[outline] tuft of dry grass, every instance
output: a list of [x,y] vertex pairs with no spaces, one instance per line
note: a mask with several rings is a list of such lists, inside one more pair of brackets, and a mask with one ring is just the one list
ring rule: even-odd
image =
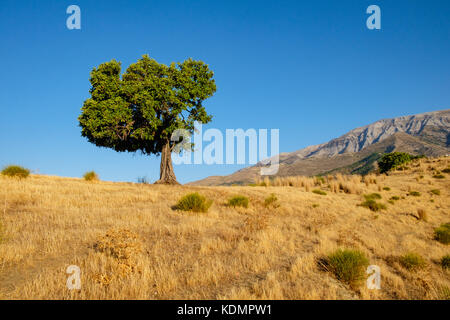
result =
[[411,252],[401,256],[399,260],[402,266],[408,270],[413,271],[420,270],[418,269],[423,269],[426,265],[426,263],[423,257],[416,253]]
[[435,195],[440,195],[440,190],[438,189],[433,189],[429,191],[431,192],[431,193]]
[[104,234],[98,237],[93,246],[93,249],[97,252],[103,253],[109,257],[113,258],[111,271],[106,273],[96,273],[92,275],[94,281],[103,285],[106,286],[110,285],[112,281],[117,281],[117,279],[124,278],[137,271],[138,269],[139,258],[143,251],[143,244],[139,235],[127,229],[111,229]]
[[139,236],[135,233],[127,229],[119,229],[117,230],[113,229],[108,231],[97,239],[93,246],[95,251],[104,253],[114,258],[121,260],[128,260],[142,251],[143,246]]
[[426,210],[421,208],[418,208],[417,211],[419,219],[420,220],[427,222],[428,220],[428,216]]

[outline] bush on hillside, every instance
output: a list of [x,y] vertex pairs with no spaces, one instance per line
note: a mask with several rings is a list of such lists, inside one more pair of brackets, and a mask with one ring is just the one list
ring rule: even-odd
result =
[[29,177],[30,172],[31,171],[23,167],[15,165],[11,165],[6,167],[1,171],[1,174],[10,177],[15,177],[20,179]]
[[405,268],[412,271],[420,269],[424,267],[425,267],[426,263],[424,259],[418,254],[414,253],[408,253],[400,257],[400,264]]
[[407,153],[401,152],[393,152],[391,153],[387,153],[382,156],[380,160],[378,160],[378,165],[380,172],[381,173],[385,173],[389,171],[400,167],[414,159],[421,157],[419,156],[414,156]]
[[247,208],[249,203],[249,199],[247,197],[238,195],[233,197],[228,200],[228,205],[234,207],[242,207]]
[[348,249],[338,249],[327,256],[327,258],[325,261],[325,268],[334,274],[337,279],[342,281],[352,286],[356,285],[362,280],[366,278],[366,269],[369,264],[369,260],[367,258],[364,253],[358,250]]
[[450,269],[450,255],[448,254],[444,256],[441,259],[441,265],[443,269]]
[[279,204],[277,203],[278,199],[274,193],[272,193],[269,197],[265,198],[264,205],[266,207],[272,206],[276,208],[277,207],[279,207]]
[[366,200],[359,205],[361,206],[370,209],[370,210],[375,212],[381,210],[386,209],[386,205],[383,204],[375,201],[376,200],[370,199],[368,200]]
[[445,223],[447,224],[443,224],[439,227],[435,229],[434,234],[434,239],[444,244],[449,244],[450,242],[450,223]]
[[212,204],[212,200],[209,200],[205,197],[196,192],[194,193],[188,194],[182,197],[179,201],[175,207],[175,209],[184,211],[203,212],[207,212],[209,208]]
[[84,180],[89,181],[95,181],[99,180],[99,178],[96,172],[94,171],[88,171],[90,172],[86,172],[83,176]]

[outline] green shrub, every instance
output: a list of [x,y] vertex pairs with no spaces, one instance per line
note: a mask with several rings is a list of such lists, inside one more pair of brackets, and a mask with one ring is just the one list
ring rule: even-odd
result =
[[383,190],[388,191],[392,190],[391,189],[390,187],[383,187]]
[[316,194],[323,195],[327,195],[327,193],[325,191],[317,189],[314,189],[312,192]]
[[441,265],[443,269],[449,269],[450,267],[450,255],[446,254],[448,255],[443,256],[441,259]]
[[243,207],[247,208],[249,203],[249,199],[247,197],[238,195],[233,197],[228,200],[228,204],[229,206],[238,207]]
[[396,196],[393,196],[389,199],[392,200],[400,200],[400,197]]
[[409,195],[414,196],[419,196],[422,194],[419,192],[415,191],[411,191],[410,190]]
[[371,210],[372,211],[376,211],[374,212],[384,209],[386,209],[386,205],[379,203],[372,199],[368,199],[370,200],[366,200],[360,204],[360,206],[365,207]]
[[447,224],[443,224],[439,227],[435,229],[434,234],[434,239],[444,244],[449,244],[450,242],[450,223],[445,223]]
[[384,173],[401,166],[411,161],[414,157],[411,155],[407,153],[399,152],[394,152],[392,153],[388,153],[384,154],[378,162],[378,166],[380,170],[380,173]]
[[270,196],[265,199],[264,203],[265,207],[273,206],[274,207],[278,207],[279,205],[278,203],[277,205],[277,200],[278,200],[275,194],[273,192]]
[[15,165],[11,165],[6,167],[1,171],[1,174],[6,176],[20,178],[18,179],[26,178],[29,176],[30,172],[31,171],[27,169],[20,166]]
[[423,268],[426,264],[424,259],[418,254],[414,253],[408,253],[402,256],[401,256],[399,260],[401,265],[405,268],[409,270],[415,270]]
[[450,173],[450,168],[445,168],[447,169],[443,169],[442,172],[445,173]]
[[196,192],[197,193],[194,193],[188,194],[182,197],[174,208],[178,210],[186,211],[201,212],[207,212],[209,208],[212,204],[212,200],[208,200],[203,196]]
[[328,255],[325,264],[326,269],[333,273],[337,279],[342,281],[348,284],[353,286],[357,284],[362,280],[366,278],[366,269],[369,264],[369,261],[363,252],[357,250],[347,249],[339,249]]
[[315,208],[319,207],[319,204],[313,204],[312,207]]
[[386,205],[379,203],[374,200],[379,199],[381,199],[382,198],[380,194],[378,193],[374,193],[370,194],[364,195],[365,201],[360,204],[360,206],[362,206],[368,208],[373,211],[378,211],[382,209],[386,209]]
[[95,181],[99,180],[99,178],[96,172],[94,171],[88,171],[90,172],[86,172],[83,176],[83,178],[87,181]]
[[373,200],[380,199],[382,198],[380,194],[378,193],[374,193],[370,194],[364,195],[364,198],[367,200]]
[[433,175],[433,178],[439,179],[443,179],[446,177],[444,175],[440,174],[435,174],[437,175]]
[[436,195],[440,195],[440,190],[436,189],[434,189],[430,191],[432,194]]

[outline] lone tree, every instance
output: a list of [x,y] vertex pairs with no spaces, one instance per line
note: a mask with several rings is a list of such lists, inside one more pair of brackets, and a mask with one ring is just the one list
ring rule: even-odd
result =
[[121,76],[121,63],[114,60],[102,64],[92,70],[90,79],[91,87],[90,91],[91,97],[84,102],[82,113],[78,118],[82,135],[92,143],[98,146],[111,148],[119,152],[133,152],[140,151],[144,154],[149,154],[161,155],[160,178],[156,183],[165,184],[177,184],[172,163],[171,154],[175,147],[181,141],[171,141],[172,133],[178,129],[184,129],[193,134],[195,120],[204,123],[210,122],[212,118],[206,111],[203,105],[203,101],[214,94],[216,87],[212,72],[204,62],[188,59],[181,63],[172,63],[168,66],[151,59],[148,55],[144,55],[140,60],[129,66],[125,73]]

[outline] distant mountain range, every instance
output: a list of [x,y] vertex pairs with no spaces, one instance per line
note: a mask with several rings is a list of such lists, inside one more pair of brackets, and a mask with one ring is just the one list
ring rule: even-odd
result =
[[[380,120],[369,125],[354,129],[338,138],[322,144],[307,147],[303,149],[289,153],[281,153],[279,161],[280,165],[277,176],[314,175],[340,172],[364,174],[369,172],[375,168],[375,163],[383,153],[397,151],[407,152],[415,155],[438,156],[450,154],[450,109],[445,110]],[[195,185],[218,185],[245,184],[254,182],[259,177],[261,164],[259,163],[254,166],[242,169],[230,175],[224,176],[213,176],[188,184]]]

